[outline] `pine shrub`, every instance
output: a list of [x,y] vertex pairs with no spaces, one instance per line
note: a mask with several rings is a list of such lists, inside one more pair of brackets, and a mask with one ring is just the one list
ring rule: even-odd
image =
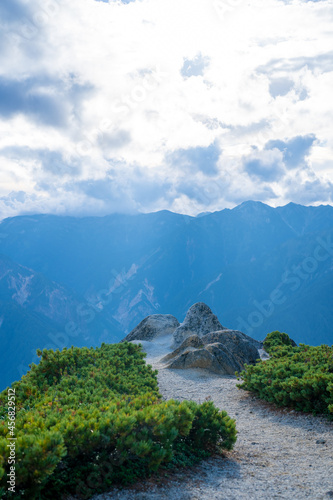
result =
[[111,345],[102,344],[100,348],[77,348],[37,351],[41,359],[39,365],[33,365],[27,375],[12,385],[16,393],[16,495],[5,492],[8,468],[7,390],[0,394],[0,484],[4,498],[59,499],[71,494],[83,499],[89,499],[93,494],[105,491],[115,484],[128,484],[148,475],[167,464],[179,465],[180,455],[183,465],[188,465],[194,457],[202,457],[221,448],[231,449],[236,440],[235,422],[224,411],[220,412],[211,402],[200,405],[189,401],[163,401],[158,391],[157,374],[145,361],[141,346],[125,342]]
[[271,358],[265,361],[259,361],[256,366],[246,365],[244,370],[238,375],[243,382],[237,386],[255,393],[261,398],[276,404],[315,414],[321,413],[333,418],[333,346],[322,345],[314,347],[303,344],[293,347],[282,336],[282,343],[278,344],[276,336],[269,348]]
[[264,348],[269,354],[273,353],[277,349],[287,346],[295,347],[296,345],[294,341],[290,339],[290,338],[287,333],[276,331],[272,331],[274,332],[269,333],[264,340],[263,344]]

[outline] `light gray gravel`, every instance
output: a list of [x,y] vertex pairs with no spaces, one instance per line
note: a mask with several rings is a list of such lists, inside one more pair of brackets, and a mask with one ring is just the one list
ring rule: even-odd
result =
[[210,397],[218,407],[227,411],[230,416],[235,419],[239,437],[233,451],[225,453],[225,457],[215,457],[204,461],[198,466],[171,474],[159,483],[157,479],[151,479],[133,487],[95,496],[93,500],[157,500],[161,499],[182,500],[194,500],[287,499],[300,500],[307,499],[316,500],[333,498],[333,423],[323,418],[280,409],[254,398],[251,394],[236,388],[237,378],[229,376],[222,377],[199,369],[183,370],[171,370],[163,368],[158,362],[161,352],[153,349],[145,341],[145,348],[148,352],[147,361],[159,370],[158,379],[161,393],[166,399],[191,400],[201,402]]

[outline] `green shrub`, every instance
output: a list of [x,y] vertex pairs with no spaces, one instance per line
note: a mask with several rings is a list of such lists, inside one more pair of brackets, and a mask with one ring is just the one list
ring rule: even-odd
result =
[[[202,457],[222,447],[230,449],[236,441],[235,423],[225,412],[221,412],[211,403],[199,404],[187,401],[162,401],[158,388],[156,373],[145,361],[141,346],[129,343],[110,345],[102,344],[101,348],[73,348],[60,351],[47,350],[37,352],[41,358],[39,365],[33,365],[27,375],[12,385],[16,392],[16,496],[11,495],[7,498],[39,498],[48,499],[61,498],[65,494],[75,494],[80,498],[90,498],[93,494],[105,491],[115,484],[126,484],[148,475],[169,463],[187,465],[197,457]],[[2,486],[6,485],[8,468],[7,390],[0,394],[0,480],[3,473]]]
[[255,392],[261,398],[281,406],[286,406],[307,412],[323,413],[333,417],[333,348],[326,345],[314,347],[301,344],[298,348],[287,345],[283,347],[274,346],[271,350],[271,358],[266,361],[260,361],[256,366],[246,365],[244,371],[240,372],[240,377],[243,381],[238,387]]
[[296,345],[294,341],[285,333],[277,331],[272,331],[274,332],[269,333],[264,340],[263,345],[265,350],[270,354],[276,350],[276,348],[280,348],[288,346],[291,347],[295,347]]
[[236,441],[236,432],[235,421],[230,418],[225,411],[220,412],[210,400],[199,405],[195,403],[191,402],[189,404],[195,416],[189,435],[189,440],[195,447],[202,448],[205,450],[209,450],[217,444],[221,444],[226,449],[231,449]]

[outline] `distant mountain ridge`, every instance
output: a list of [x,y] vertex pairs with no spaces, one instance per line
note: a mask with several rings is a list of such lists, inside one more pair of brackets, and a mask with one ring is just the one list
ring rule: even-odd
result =
[[[0,377],[4,384],[10,383],[2,370],[4,358],[13,359],[15,348],[22,346],[20,365],[32,362],[31,350],[49,345],[48,332],[57,332],[58,345],[53,341],[54,348],[73,345],[97,345],[102,341],[116,343],[144,318],[152,314],[171,314],[181,320],[192,303],[204,302],[213,309],[224,325],[261,340],[272,330],[286,331],[295,341],[313,344],[333,343],[333,206],[306,207],[294,204],[273,208],[262,203],[250,201],[233,208],[192,217],[166,211],[136,215],[113,214],[109,216],[80,218],[49,215],[20,216],[3,220],[0,224],[1,273],[0,278],[0,318],[7,315],[0,328],[1,341],[6,350],[1,350]],[[53,311],[49,296],[57,297],[57,293],[63,296]],[[75,337],[70,335],[73,322],[81,332]],[[10,378],[21,377],[15,365]],[[12,324],[21,317],[21,326]],[[16,283],[18,290],[12,287],[11,283]],[[24,354],[24,343],[29,346]]]

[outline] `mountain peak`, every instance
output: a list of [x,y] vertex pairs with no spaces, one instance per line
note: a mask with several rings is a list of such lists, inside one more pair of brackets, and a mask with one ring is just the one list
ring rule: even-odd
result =
[[249,200],[243,202],[232,210],[238,211],[242,211],[246,210],[246,211],[250,210],[254,211],[255,209],[256,211],[263,210],[271,209],[274,210],[270,206],[259,201]]

